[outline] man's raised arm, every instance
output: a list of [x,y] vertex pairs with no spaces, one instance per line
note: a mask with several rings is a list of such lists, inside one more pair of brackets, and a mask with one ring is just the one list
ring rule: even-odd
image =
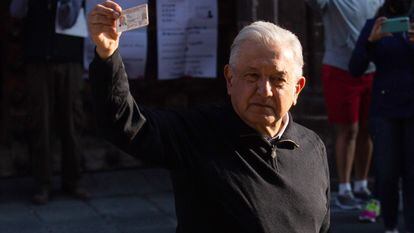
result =
[[122,10],[120,6],[114,2],[110,1],[105,2],[97,5],[90,13],[88,17],[88,25],[91,37],[96,46],[96,52],[95,57],[89,68],[89,76],[91,84],[95,110],[97,117],[97,122],[104,137],[124,150],[142,127],[146,120],[138,108],[130,92],[127,75],[120,55],[118,51],[119,38],[121,34],[116,31],[116,20],[120,15]]
[[138,106],[130,92],[128,79],[122,59],[118,49],[120,34],[116,30],[116,21],[119,17],[122,11],[120,6],[114,2],[110,1],[105,2],[97,5],[90,13],[88,19],[88,25],[91,37],[96,46],[96,52],[95,57],[89,67],[89,77],[93,96],[94,108],[96,115],[99,134],[113,144],[130,154],[141,159],[163,167],[176,167],[183,159],[179,157],[181,148],[187,146],[182,139],[177,139],[181,136],[186,137],[183,130],[181,119],[187,119],[180,114],[174,111],[156,110],[149,110],[142,106]]

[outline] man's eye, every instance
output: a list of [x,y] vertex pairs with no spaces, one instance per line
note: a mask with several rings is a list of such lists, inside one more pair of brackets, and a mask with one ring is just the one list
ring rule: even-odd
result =
[[259,75],[255,73],[249,73],[244,76],[244,77],[246,81],[251,82],[255,82],[259,79]]
[[273,85],[271,86],[279,87],[283,86],[285,83],[286,82],[284,78],[280,77],[272,77],[269,79],[271,84]]

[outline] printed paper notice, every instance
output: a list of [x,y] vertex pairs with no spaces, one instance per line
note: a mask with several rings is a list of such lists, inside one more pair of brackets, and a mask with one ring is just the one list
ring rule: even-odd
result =
[[[133,27],[126,28],[131,31],[124,31],[120,39],[119,48],[128,77],[131,79],[143,78],[145,73],[146,60],[147,50],[147,28],[144,24],[140,22],[138,27],[142,27],[133,31]],[[89,38],[85,39],[84,52],[84,68],[87,70],[91,61],[93,60],[94,56],[94,52],[95,46],[91,40]],[[147,0],[117,0],[117,2],[123,9],[127,9],[139,6],[145,4],[146,9]],[[95,5],[101,3],[103,0],[88,0],[86,5],[86,9],[88,13],[93,9]],[[145,16],[148,21],[147,15]]]
[[158,46],[158,79],[173,79],[185,76],[208,78],[215,78],[217,67],[217,27],[218,19],[217,2],[213,0],[158,0],[157,7],[158,24],[157,28]]

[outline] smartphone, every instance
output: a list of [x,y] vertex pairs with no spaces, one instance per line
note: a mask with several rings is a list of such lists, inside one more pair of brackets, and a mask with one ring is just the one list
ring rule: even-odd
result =
[[381,32],[391,33],[400,32],[406,32],[410,29],[410,25],[409,18],[407,17],[399,17],[395,18],[391,18],[384,21],[381,26]]

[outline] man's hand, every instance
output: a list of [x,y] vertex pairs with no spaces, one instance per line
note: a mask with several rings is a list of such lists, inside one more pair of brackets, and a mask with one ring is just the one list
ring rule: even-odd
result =
[[375,42],[383,38],[384,37],[388,36],[392,36],[392,34],[390,33],[381,32],[382,25],[383,23],[387,18],[385,17],[380,17],[376,20],[370,35],[368,39],[368,41],[373,42]]
[[89,13],[88,18],[88,26],[91,38],[97,47],[96,48],[97,53],[101,59],[106,59],[111,56],[118,47],[121,33],[118,33],[116,27],[116,21],[119,17],[121,15],[122,9],[117,3],[108,0],[108,1],[102,3],[95,6],[95,8]]

